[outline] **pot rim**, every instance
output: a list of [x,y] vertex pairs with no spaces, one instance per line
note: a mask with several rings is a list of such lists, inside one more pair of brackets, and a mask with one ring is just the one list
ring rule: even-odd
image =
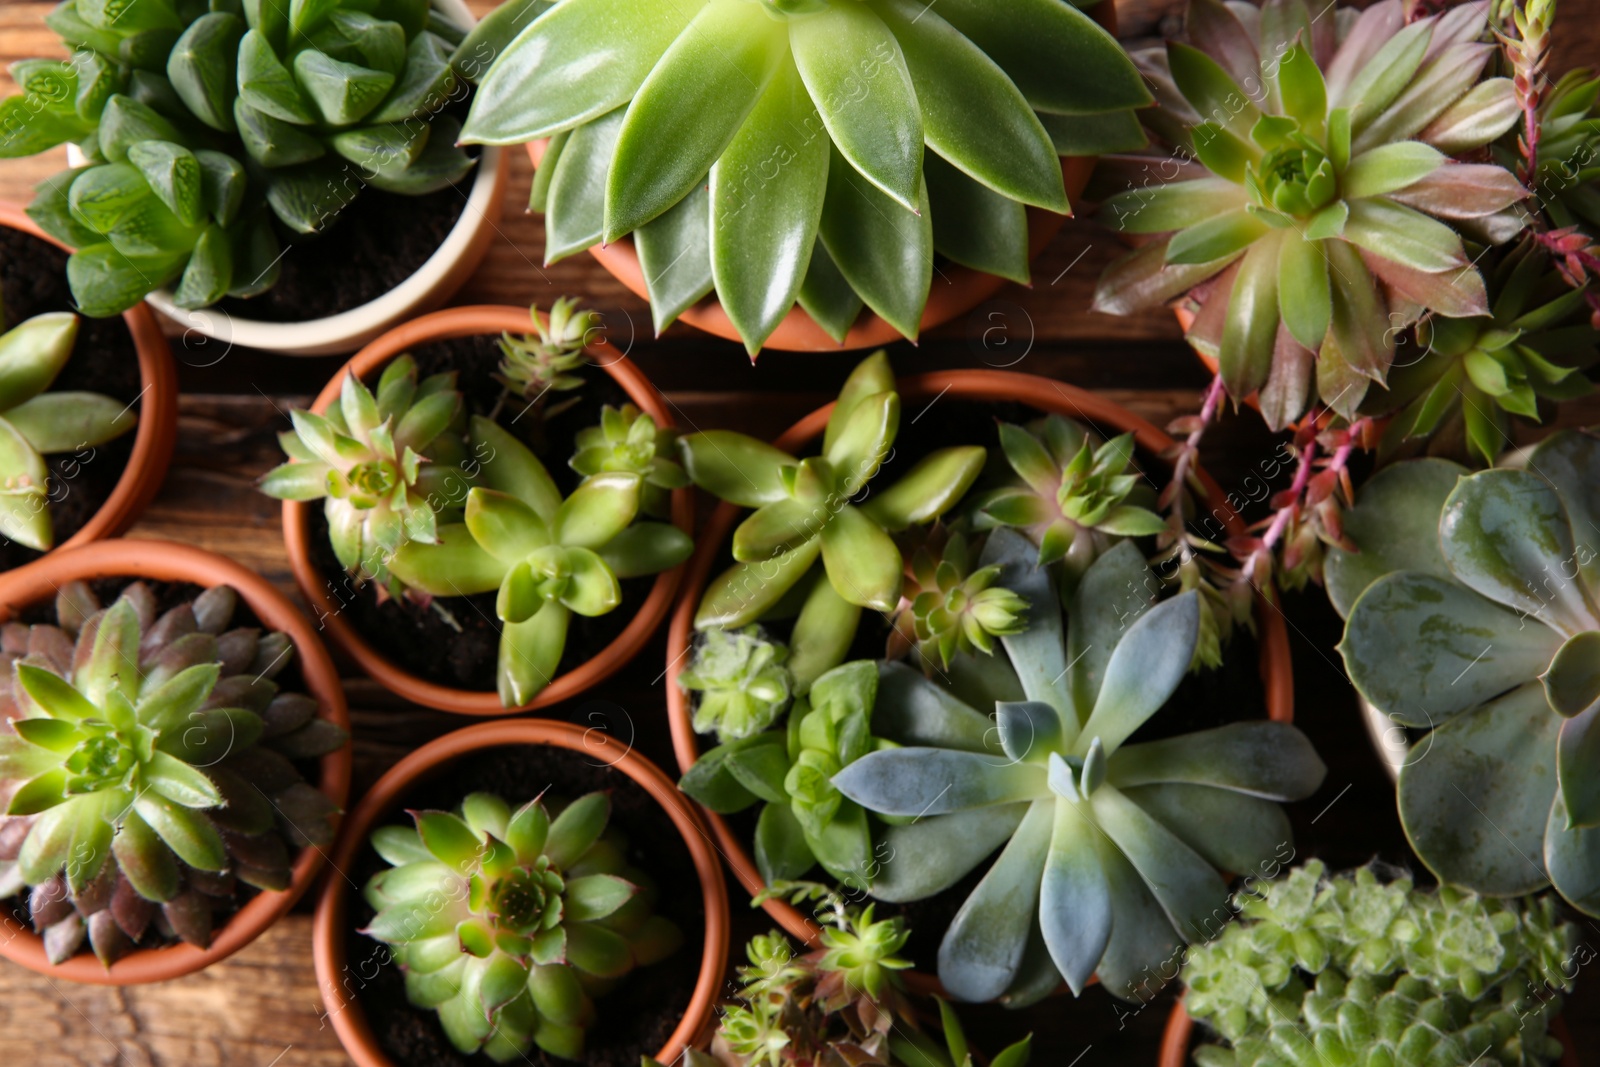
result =
[[[411,701],[443,711],[472,716],[501,716],[543,708],[571,699],[618,672],[643,648],[670,610],[684,570],[684,564],[656,576],[650,591],[622,632],[605,647],[574,669],[557,675],[531,702],[515,708],[502,707],[497,693],[458,689],[422,678],[391,662],[342,616],[342,605],[329,595],[328,581],[311,559],[310,502],[284,501],[282,508],[283,532],[292,572],[320,625],[325,625],[335,644],[357,661],[360,667],[386,688]],[[345,375],[352,372],[363,378],[414,346],[463,337],[527,332],[533,327],[529,309],[495,305],[471,305],[438,311],[407,322],[377,338],[348,360],[323,388],[311,409],[322,414],[337,398]],[[624,356],[609,357],[594,346],[585,347],[594,363],[624,389],[630,400],[665,430],[675,427],[664,397],[637,366]],[[672,522],[693,537],[693,498],[690,489],[672,490]]]
[[[796,303],[763,345],[762,350],[806,352],[840,352],[879,347],[908,338],[869,308],[864,308],[842,342],[835,341]],[[1000,292],[1011,280],[952,263],[937,271],[919,326],[919,333],[943,325]],[[609,244],[599,242],[587,251],[634,295],[649,303],[648,284],[631,234]],[[714,291],[682,313],[678,319],[721,339],[743,342]],[[1068,216],[1030,206],[1028,216],[1030,261],[1037,258],[1061,230]],[[1060,157],[1069,201],[1076,204],[1082,197],[1098,156]],[[1085,12],[1114,38],[1118,28],[1115,2],[1104,0]],[[547,142],[539,139],[524,146],[535,168],[541,163]]]
[[[654,763],[630,747],[608,764],[645,790],[671,819],[694,863],[702,894],[706,929],[696,984],[686,1011],[656,1058],[672,1064],[695,1039],[715,1008],[728,957],[730,913],[723,869],[699,812]],[[422,777],[434,770],[483,749],[519,745],[547,746],[584,754],[595,751],[590,729],[551,719],[529,718],[491,721],[460,728],[415,749],[388,770],[363,797],[344,822],[330,862],[336,871],[349,869],[374,824]],[[346,1051],[359,1067],[396,1067],[380,1049],[358,998],[337,978],[347,967],[344,944],[348,894],[353,890],[347,878],[329,878],[319,894],[313,926],[313,956],[327,1016]]]
[[[122,319],[131,336],[139,364],[141,387],[133,447],[127,462],[111,493],[84,526],[46,555],[118,536],[130,528],[161,488],[175,447],[178,406],[177,375],[170,348],[149,308],[141,304],[123,312]],[[21,232],[69,252],[70,247],[43,231],[18,205],[0,201],[0,226]],[[42,557],[4,573],[12,575],[44,562]]]
[[[70,580],[121,577],[233,587],[265,627],[287,633],[296,649],[306,693],[316,699],[321,717],[350,732],[348,711],[338,671],[307,619],[285,596],[256,573],[226,557],[189,545],[160,540],[118,539],[98,542],[54,554],[27,569],[0,575],[0,622],[13,617],[21,609],[54,595],[60,585]],[[80,953],[59,966],[48,963],[41,938],[6,914],[0,914],[0,956],[44,975],[87,984],[120,986],[170,980],[198,971],[242,949],[285,914],[317,877],[328,855],[321,848],[310,846],[298,850],[288,890],[262,890],[231,915],[205,950],[187,943],[137,950],[105,969],[91,953]],[[320,758],[319,790],[341,809],[348,798],[351,770],[351,745],[347,744]]]
[[[1170,436],[1140,416],[1095,393],[1037,375],[1001,370],[968,369],[929,372],[896,379],[902,399],[934,400],[948,393],[958,399],[981,402],[1021,402],[1043,413],[1055,413],[1134,434],[1137,444],[1148,453],[1159,454],[1176,443]],[[700,597],[731,531],[744,510],[726,502],[717,506],[702,532],[668,630],[667,694],[670,730],[680,772],[686,773],[700,755],[700,739],[692,728],[690,702],[676,682],[692,645],[693,621]],[[1287,627],[1282,613],[1259,593],[1255,596],[1261,678],[1270,720],[1293,722],[1294,689]],[[702,809],[733,875],[752,897],[766,887],[745,844],[719,814]],[[762,907],[792,936],[812,946],[819,944],[821,928],[784,900],[770,899]],[[774,441],[775,446],[790,452],[820,437],[835,405],[831,402],[801,419]],[[918,991],[939,992],[941,988],[934,976],[905,972]],[[1222,489],[1208,473],[1196,468],[1214,507],[1223,498]],[[1230,507],[1225,522],[1231,532],[1243,532],[1244,522]]]

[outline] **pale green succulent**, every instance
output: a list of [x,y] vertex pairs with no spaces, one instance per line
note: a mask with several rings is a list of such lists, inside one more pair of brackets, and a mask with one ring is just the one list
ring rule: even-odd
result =
[[790,651],[780,643],[768,639],[755,624],[733,632],[715,628],[701,632],[688,667],[678,675],[678,684],[685,690],[696,695],[692,725],[697,733],[716,733],[722,743],[753,737],[773,725],[788,708],[793,695],[793,678],[785,666]]

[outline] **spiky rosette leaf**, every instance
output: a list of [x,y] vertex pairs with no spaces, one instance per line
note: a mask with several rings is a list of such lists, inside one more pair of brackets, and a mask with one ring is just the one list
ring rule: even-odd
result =
[[219,586],[158,616],[156,596],[142,583],[129,584],[115,603],[103,610],[89,586],[75,581],[58,593],[55,625],[8,623],[0,633],[0,657],[7,671],[0,688],[0,710],[9,720],[0,736],[0,792],[9,803],[0,825],[0,897],[31,887],[30,911],[52,962],[73,956],[85,939],[107,967],[151,934],[208,946],[215,912],[232,907],[237,881],[267,890],[288,888],[292,847],[331,844],[335,806],[303,779],[293,763],[332,752],[347,741],[343,731],[316,716],[316,701],[298,692],[281,692],[273,679],[289,662],[293,647],[285,635],[229,626],[235,612],[235,592]]
[[1457,163],[1450,158],[1489,143],[1516,122],[1518,109],[1510,79],[1483,77],[1495,46],[1484,41],[1485,8],[1464,7],[1407,22],[1402,0],[1384,0],[1357,14],[1317,19],[1300,0],[1274,0],[1259,12],[1213,0],[1190,0],[1187,43],[1171,41],[1163,53],[1143,56],[1142,67],[1156,82],[1164,134],[1181,159],[1161,168],[1153,188],[1146,177],[1119,189],[1110,177],[1102,217],[1121,232],[1162,235],[1106,269],[1096,294],[1097,309],[1122,314],[1189,294],[1199,309],[1188,340],[1217,362],[1234,397],[1259,392],[1263,414],[1275,429],[1288,424],[1316,398],[1351,418],[1372,383],[1383,383],[1394,356],[1395,333],[1424,313],[1463,318],[1489,312],[1484,286],[1461,237],[1501,243],[1524,225],[1511,208],[1528,193],[1513,173],[1496,164]]
[[[1003,586],[995,585],[1000,573],[997,567],[975,567],[966,536],[959,531],[939,531],[916,549],[907,568],[900,606],[894,617],[885,658],[899,659],[915,646],[925,672],[933,670],[936,663],[948,669],[954,656],[978,653],[993,655],[995,637],[1017,634],[1026,628],[1027,601]],[[943,547],[933,544],[942,535]]]
[[976,0],[953,0],[936,11],[908,0],[817,0],[800,3],[727,0],[665,7],[647,0],[583,0],[555,5],[531,4],[481,35],[495,61],[483,78],[463,135],[471,142],[507,145],[549,137],[534,200],[548,213],[549,260],[633,233],[637,240],[658,331],[713,289],[751,352],[758,352],[796,301],[841,341],[864,304],[914,339],[930,289],[934,255],[1024,282],[1029,274],[1026,205],[1068,211],[1059,156],[1143,146],[1132,109],[1149,103],[1148,92],[1112,38],[1076,8],[1059,0],[1027,0],[999,13]]
[[364,933],[389,945],[404,973],[410,1003],[436,1011],[450,1042],[463,1053],[483,1052],[498,1063],[525,1058],[535,1045],[558,1058],[580,1059],[586,1032],[598,1015],[594,1000],[632,970],[662,960],[680,946],[683,935],[671,921],[654,913],[655,889],[647,875],[629,862],[627,840],[610,822],[608,794],[590,793],[564,806],[546,806],[538,797],[513,810],[500,796],[481,792],[467,795],[458,811],[413,811],[414,827],[390,826],[374,832],[370,844],[391,866],[371,877],[363,892],[375,914]]
[[753,737],[773,725],[789,706],[793,693],[793,680],[785,665],[790,651],[782,644],[768,639],[759,626],[752,625],[737,631],[710,629],[699,635],[689,666],[677,676],[680,687],[697,695],[692,725],[697,733],[716,733],[722,743]]
[[[512,395],[533,403],[550,393],[572,392],[582,387],[583,379],[578,373],[585,363],[585,348],[601,325],[600,314],[579,308],[576,299],[563,297],[553,303],[546,318],[541,319],[536,312],[531,315],[536,333],[517,335],[505,333],[500,342],[502,356],[497,377]],[[546,414],[553,414],[556,407],[547,403]]]

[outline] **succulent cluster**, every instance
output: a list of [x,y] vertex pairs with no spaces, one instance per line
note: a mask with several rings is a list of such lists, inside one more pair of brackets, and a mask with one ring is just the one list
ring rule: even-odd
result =
[[1232,905],[1238,916],[1215,941],[1190,951],[1183,972],[1188,1013],[1209,1024],[1228,1044],[1202,1046],[1194,1055],[1200,1067],[1274,1067],[1279,1064],[1324,1062],[1356,1065],[1497,1063],[1515,1067],[1540,1067],[1557,1062],[1562,1047],[1547,1031],[1573,978],[1575,930],[1557,920],[1551,900],[1505,900],[1482,897],[1446,886],[1432,892],[1414,889],[1408,876],[1386,883],[1369,867],[1348,875],[1326,876],[1321,861],[1312,861],[1275,883],[1241,892]]
[[1600,437],[1585,431],[1563,431],[1528,453],[1525,468],[1497,468],[1473,474],[1447,460],[1425,459],[1394,464],[1364,486],[1344,527],[1359,552],[1330,551],[1326,574],[1330,597],[1347,622],[1340,648],[1348,675],[1363,697],[1398,725],[1429,731],[1411,750],[1399,778],[1399,811],[1415,853],[1443,881],[1502,897],[1552,886],[1581,911],[1600,916],[1600,765],[1595,756],[1600,737],[1600,561],[1592,543],[1599,515],[1593,490],[1600,481]]
[[[957,655],[994,654],[994,638],[1019,633],[1026,627],[1027,602],[1009,589],[995,584],[1001,571],[997,566],[975,567],[976,551],[961,530],[936,527],[910,557],[899,607],[894,616],[884,658],[900,659],[915,649],[925,671],[931,671],[936,664],[948,671]],[[933,543],[944,541],[936,556]]]
[[678,684],[686,691],[697,694],[692,724],[697,733],[716,733],[722,743],[747,739],[771,727],[789,707],[793,694],[793,677],[785,665],[790,652],[785,646],[766,637],[759,626],[753,624],[738,630],[711,629],[700,634],[689,666],[678,676]]
[[459,121],[439,111],[462,91],[451,60],[462,33],[433,12],[427,0],[331,0],[316,4],[206,3],[201,0],[141,0],[137,4],[66,0],[45,18],[73,56],[67,61],[27,60],[13,68],[22,93],[0,103],[0,157],[25,156],[70,142],[88,159],[87,165],[55,176],[40,187],[30,213],[45,230],[78,250],[69,261],[69,277],[78,306],[92,317],[120,313],[160,287],[175,283],[174,301],[184,308],[206,307],[227,295],[252,297],[276,283],[280,250],[273,219],[293,235],[321,233],[366,186],[409,196],[439,190],[464,176],[474,162],[457,144]]
[[566,402],[551,402],[548,394],[571,393],[583,387],[583,379],[580,372],[586,362],[585,349],[591,334],[599,325],[598,313],[580,309],[575,299],[564,296],[554,301],[545,319],[532,315],[535,333],[517,335],[506,332],[499,341],[502,357],[497,376],[509,396],[535,406],[542,417],[550,417],[562,410]]
[[658,428],[653,418],[630,403],[618,408],[604,405],[599,425],[581,430],[575,437],[575,453],[570,461],[571,468],[586,478],[607,473],[632,474],[641,479],[641,510],[650,515],[665,517],[669,514],[669,491],[686,487],[690,484],[683,467],[672,458],[674,433]]
[[1497,51],[1485,40],[1486,8],[1470,5],[1411,19],[1402,0],[1318,14],[1299,0],[1256,7],[1213,0],[1190,0],[1185,42],[1136,57],[1162,105],[1146,121],[1174,153],[1153,175],[1146,166],[1105,202],[1101,216],[1124,233],[1160,235],[1106,270],[1096,295],[1097,309],[1122,314],[1189,294],[1199,307],[1188,340],[1219,363],[1222,379],[1235,398],[1259,391],[1262,412],[1274,429],[1290,423],[1315,399],[1351,418],[1374,383],[1384,384],[1401,328],[1429,313],[1454,318],[1489,314],[1484,281],[1462,239],[1499,244],[1523,229],[1524,217],[1513,208],[1529,193],[1515,174],[1498,164],[1454,161],[1504,134],[1520,117],[1511,78],[1484,76]]
[[50,510],[49,472],[43,456],[97,446],[125,434],[135,426],[138,417],[129,406],[105,395],[82,391],[47,391],[74,352],[78,329],[77,315],[62,312],[37,315],[0,335],[0,536],[40,552],[53,548],[54,536]]
[[28,907],[51,962],[63,962],[87,942],[106,967],[151,936],[209,945],[215,913],[232,907],[238,882],[270,891],[289,887],[293,848],[330,845],[336,808],[303,778],[293,763],[326,754],[346,744],[345,732],[318,716],[315,700],[274,683],[294,651],[286,634],[230,626],[238,599],[232,589],[220,585],[158,616],[156,595],[142,583],[132,583],[105,609],[88,586],[75,581],[58,592],[55,625],[10,623],[0,630],[0,657],[7,671],[0,685],[0,712],[9,720],[0,734],[0,788],[7,805],[0,827],[0,898],[30,888]]
[[547,260],[634,234],[659,331],[713,289],[751,352],[757,352],[797,301],[830,335],[842,340],[864,304],[914,339],[929,294],[935,252],[971,267],[1025,282],[1028,276],[1027,206],[1068,211],[1059,156],[1141,147],[1145,141],[1131,110],[1150,102],[1140,78],[1112,37],[1072,4],[1043,0],[1011,5],[1002,16],[977,0],[951,0],[936,11],[910,0],[729,0],[666,6],[646,0],[583,0],[522,5],[479,35],[495,57],[479,86],[463,135],[469,143],[516,144],[548,137],[534,202],[548,213]]
[[370,844],[390,866],[371,877],[363,892],[375,914],[364,933],[388,945],[404,973],[409,1002],[434,1011],[451,1043],[464,1054],[481,1051],[500,1064],[526,1058],[535,1045],[555,1057],[580,1060],[598,998],[634,969],[661,961],[681,945],[682,933],[670,920],[654,913],[655,891],[646,874],[629,863],[627,839],[610,822],[610,799],[604,792],[590,793],[560,807],[535,798],[514,809],[501,797],[480,791],[465,797],[459,811],[413,811],[414,827],[390,826],[375,830]]

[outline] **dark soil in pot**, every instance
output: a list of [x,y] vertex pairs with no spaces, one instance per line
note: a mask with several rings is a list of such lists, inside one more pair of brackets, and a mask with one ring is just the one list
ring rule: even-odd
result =
[[[131,431],[101,446],[47,456],[45,461],[50,473],[49,504],[56,546],[77,533],[102,507],[119,482],[132,453],[137,431]],[[0,227],[0,288],[7,330],[36,315],[76,309],[66,277],[67,252],[46,241],[15,230]],[[124,319],[117,316],[106,319],[80,318],[74,354],[50,387],[52,391],[91,391],[107,395],[131,405],[137,402],[142,390],[137,351]],[[0,571],[10,570],[40,558],[44,554],[8,540],[0,540]]]
[[[350,623],[386,658],[409,672],[434,683],[468,691],[493,692],[501,624],[495,614],[496,592],[464,597],[435,598],[427,608],[403,599],[387,598],[380,604],[371,586],[359,586],[344,572],[333,552],[322,508],[314,503],[310,509],[311,559],[326,580],[326,588]],[[523,401],[500,403],[503,388],[494,377],[501,358],[498,336],[475,336],[431,343],[411,350],[421,377],[454,370],[469,414],[491,416],[531,447],[565,496],[582,480],[568,465],[577,432],[598,424],[603,405],[620,406],[630,401],[627,393],[599,367],[585,366],[581,372],[585,384],[577,393],[551,394],[553,407],[576,395],[576,403],[539,422]],[[593,618],[572,614],[559,673],[570,671],[599,653],[623,631],[655,582],[655,576],[621,580],[622,603],[615,611]],[[366,382],[374,387],[382,369]]]
[[[657,911],[673,920],[684,934],[684,944],[664,962],[630,972],[615,990],[596,1000],[597,1020],[588,1032],[584,1064],[588,1067],[638,1067],[642,1056],[655,1056],[685,1013],[697,979],[704,932],[703,902],[693,862],[670,818],[642,787],[599,761],[565,749],[521,745],[471,754],[412,786],[388,816],[373,825],[406,824],[404,810],[453,809],[472,791],[495,792],[514,806],[544,791],[569,800],[598,789],[611,792],[612,821],[628,838],[631,860],[655,880],[658,892]],[[362,848],[348,877],[352,884],[345,942],[347,983],[361,1005],[379,1045],[395,1063],[413,1067],[460,1067],[491,1062],[481,1054],[463,1055],[448,1041],[433,1010],[409,1005],[400,968],[390,962],[387,947],[357,932],[374,915],[359,891],[386,863],[369,847]],[[568,1064],[533,1047],[527,1062],[553,1067]]]

